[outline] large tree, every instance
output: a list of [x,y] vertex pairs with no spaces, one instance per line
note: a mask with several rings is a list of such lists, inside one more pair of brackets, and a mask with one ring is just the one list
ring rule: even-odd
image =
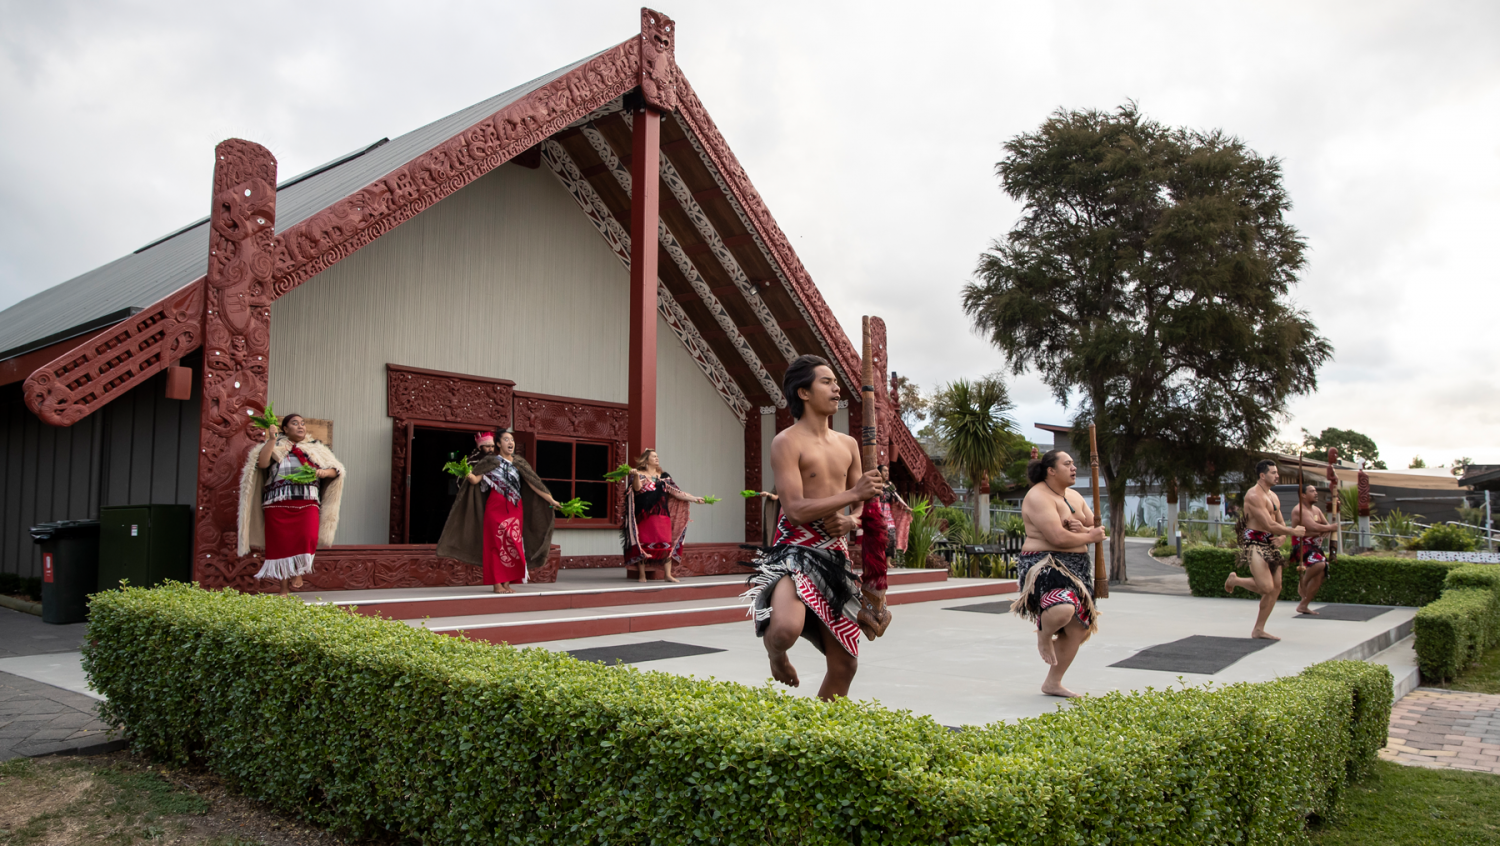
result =
[[1371,469],[1387,469],[1385,462],[1379,458],[1378,449],[1373,439],[1359,432],[1328,427],[1315,436],[1306,429],[1302,429],[1303,439],[1302,453],[1304,457],[1326,461],[1327,451],[1330,447],[1337,449],[1341,460],[1356,461],[1365,460]]
[[[1025,206],[1014,228],[981,256],[974,280],[963,291],[963,306],[975,325],[1002,351],[1016,374],[1033,368],[1066,406],[1076,398],[1078,431],[1097,424],[1103,477],[1110,494],[1109,527],[1114,538],[1124,536],[1127,483],[1189,472],[1211,476],[1235,464],[1233,456],[1261,446],[1273,436],[1289,397],[1315,389],[1317,369],[1331,356],[1331,346],[1288,297],[1304,261],[1304,241],[1284,216],[1290,205],[1277,159],[1260,156],[1231,135],[1163,127],[1128,103],[1115,111],[1057,111],[1036,131],[1013,138],[996,170],[1005,192]],[[1124,544],[1112,544],[1111,580],[1125,580]]]

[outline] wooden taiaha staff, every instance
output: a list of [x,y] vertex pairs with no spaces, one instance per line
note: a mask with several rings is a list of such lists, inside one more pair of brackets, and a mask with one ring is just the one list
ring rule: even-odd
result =
[[[1090,462],[1093,512],[1096,526],[1102,524],[1102,517],[1100,513],[1099,470],[1099,459],[1095,424],[1091,423],[1089,428],[1090,442]],[[1094,555],[1094,594],[1096,599],[1108,598],[1109,594],[1107,572],[1103,553],[1104,541],[1095,544]]]
[[1334,468],[1338,453],[1336,448],[1330,447],[1328,451],[1327,476],[1330,490],[1330,511],[1335,532],[1329,536],[1329,550],[1330,556],[1337,554],[1339,550],[1341,535],[1341,496],[1339,490],[1340,482]]
[[[861,609],[858,615],[858,622],[868,638],[873,639],[882,635],[890,623],[891,615],[886,605],[884,547],[883,532],[878,532],[869,517],[873,513],[867,503],[862,521],[867,526],[861,545],[861,555],[864,572],[862,576]],[[861,425],[861,474],[878,468],[878,448],[874,361],[871,339],[871,316],[862,316]],[[873,555],[864,547],[879,540],[880,547]]]

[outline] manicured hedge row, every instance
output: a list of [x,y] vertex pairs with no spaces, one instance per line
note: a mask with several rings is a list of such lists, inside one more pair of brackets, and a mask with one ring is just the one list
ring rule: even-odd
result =
[[327,826],[435,844],[487,843],[958,844],[1027,843],[1306,843],[1305,818],[1330,815],[1347,783],[1371,768],[1386,735],[1392,680],[1384,666],[1333,661],[1272,682],[1098,697],[1044,717],[954,732],[927,718],[848,701],[825,703],[755,688],[582,662],[543,650],[500,647],[415,630],[402,624],[276,598],[172,586],[101,593],[93,602],[84,664],[94,686],[108,697],[105,715],[125,725],[136,748],[165,760],[200,760],[244,793]]
[[[1323,602],[1419,607],[1436,600],[1443,590],[1444,580],[1450,571],[1467,565],[1457,562],[1420,561],[1406,558],[1369,556],[1340,556],[1330,569],[1328,579],[1318,593],[1317,600]],[[1192,593],[1197,596],[1224,597],[1223,585],[1230,571],[1235,569],[1235,550],[1208,547],[1195,547],[1184,552],[1183,561]],[[1294,566],[1288,565],[1283,574],[1281,600],[1297,601],[1299,575]],[[1232,595],[1237,598],[1255,598],[1254,594],[1237,588]]]
[[1414,621],[1418,666],[1424,678],[1439,681],[1450,679],[1479,659],[1487,649],[1500,644],[1500,566],[1464,565],[1451,570],[1442,596],[1419,610]]

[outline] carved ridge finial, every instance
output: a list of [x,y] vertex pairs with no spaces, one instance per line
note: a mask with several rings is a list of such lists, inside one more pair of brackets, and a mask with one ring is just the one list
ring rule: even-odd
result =
[[667,16],[642,6],[641,13],[640,57],[639,84],[646,105],[663,112],[671,112],[676,110],[678,104],[677,91],[677,69],[675,61],[675,43],[676,31],[675,22]]

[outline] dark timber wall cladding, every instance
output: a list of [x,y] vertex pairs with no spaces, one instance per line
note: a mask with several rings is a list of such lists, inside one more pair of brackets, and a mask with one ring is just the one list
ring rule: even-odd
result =
[[[165,398],[165,373],[161,373],[69,428],[46,426],[23,405],[21,383],[0,387],[0,571],[33,578],[41,575],[40,552],[28,533],[33,524],[57,520],[98,518],[100,506],[161,503],[194,505],[195,497],[200,407],[199,383],[195,373],[192,398],[184,402]],[[182,361],[197,370],[199,355]]]

